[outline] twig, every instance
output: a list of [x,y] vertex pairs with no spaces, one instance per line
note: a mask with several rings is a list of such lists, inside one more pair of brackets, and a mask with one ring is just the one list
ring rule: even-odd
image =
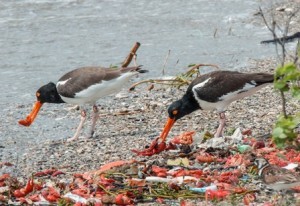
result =
[[285,118],[287,119],[286,104],[286,99],[283,91],[280,90],[280,94],[282,101],[282,109],[284,117]]
[[133,57],[136,56],[136,52],[140,46],[140,43],[138,42],[136,42],[130,51],[129,55],[127,56],[122,65],[122,67],[127,67],[131,62]]
[[[281,59],[281,67],[283,67],[286,61],[287,53],[285,45],[286,44],[287,36],[289,29],[290,24],[292,19],[296,14],[296,13],[300,11],[300,7],[290,14],[285,22],[284,27],[284,29],[283,29],[276,23],[275,18],[273,12],[271,13],[272,15],[272,26],[270,26],[266,19],[261,7],[259,7],[259,10],[263,20],[265,24],[269,30],[272,34],[275,41],[276,54],[277,54],[278,59]],[[286,105],[286,98],[284,93],[281,89],[280,91],[280,95],[282,100],[282,111],[285,118],[287,118]],[[276,29],[276,28],[283,33],[283,37],[281,38],[277,38]],[[281,52],[281,56],[280,56],[278,51],[277,42],[280,46],[282,51]],[[298,57],[296,55],[294,58],[294,62],[296,62],[298,61]],[[297,55],[297,50],[296,53]]]
[[[141,84],[148,83],[157,83],[167,85],[174,85],[174,83],[175,82],[177,81],[180,82],[180,80],[176,80],[175,78],[173,79],[153,79],[143,80],[139,82],[133,84],[129,89],[131,91],[135,89],[135,87]],[[173,83],[166,83],[167,82],[173,82]]]
[[209,66],[214,67],[218,69],[220,68],[216,65],[214,64],[197,64],[193,66],[187,71],[189,72],[195,69],[198,69],[198,71],[200,67],[205,66]]
[[98,184],[98,188],[99,187],[106,193],[110,195],[111,195],[115,196],[116,195],[105,188],[105,187],[100,184]]
[[[259,13],[261,16],[264,22],[264,23],[273,36],[273,39],[277,39],[277,36],[275,31],[275,27],[276,23],[272,14],[272,28],[269,24],[266,19],[261,7],[259,7]],[[278,51],[278,47],[276,43],[275,42],[275,47],[278,60],[279,58],[280,60],[280,56]],[[281,44],[281,41],[277,42],[280,44]]]
[[295,55],[294,64],[296,65],[299,59],[300,51],[300,40],[299,38],[296,46]]
[[216,38],[217,33],[218,29],[216,28],[214,32],[214,33],[213,37]]
[[132,85],[129,89],[131,91],[135,89],[135,87],[141,84],[148,83],[156,83],[160,84],[173,86],[175,85],[178,87],[180,87],[187,84],[187,85],[191,83],[191,79],[192,77],[196,72],[197,69],[197,76],[199,76],[199,68],[203,66],[210,66],[219,69],[219,68],[217,65],[213,64],[196,64],[189,68],[188,71],[175,77],[171,79],[153,79],[143,80]]
[[165,67],[167,63],[168,59],[170,55],[171,50],[168,50],[168,53],[166,57],[164,62],[162,71],[162,75],[165,75]]

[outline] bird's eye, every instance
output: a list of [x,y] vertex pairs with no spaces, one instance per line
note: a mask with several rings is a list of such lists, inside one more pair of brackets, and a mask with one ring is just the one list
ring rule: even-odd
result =
[[36,92],[36,97],[39,97],[40,95],[40,93],[38,92]]
[[178,110],[173,110],[172,113],[173,115],[177,115],[178,114]]

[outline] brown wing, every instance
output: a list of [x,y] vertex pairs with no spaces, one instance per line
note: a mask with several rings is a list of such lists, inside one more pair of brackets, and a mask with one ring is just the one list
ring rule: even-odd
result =
[[258,86],[262,84],[269,83],[273,82],[273,75],[264,73],[243,73],[232,71],[215,71],[201,76],[195,79],[189,86],[188,90],[192,90],[194,86],[198,85],[210,78],[210,79],[205,85],[205,87],[199,87],[195,88],[196,94],[200,99],[210,102],[217,102],[221,96],[244,88],[245,84],[250,84],[254,86]]
[[100,83],[103,81],[107,81],[118,77],[122,74],[121,69],[110,68],[94,67],[83,67],[71,71],[62,76],[59,80],[57,84],[57,90],[59,94],[65,97],[71,97],[71,98],[75,96],[75,94],[87,88],[92,85]]

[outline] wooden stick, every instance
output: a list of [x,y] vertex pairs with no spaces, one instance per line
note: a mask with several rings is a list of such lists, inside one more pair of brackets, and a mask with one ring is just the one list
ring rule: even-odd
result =
[[162,71],[162,75],[165,75],[165,69],[168,59],[170,55],[171,50],[168,50],[168,53],[165,59]]
[[197,64],[195,65],[190,68],[189,68],[188,72],[189,72],[195,69],[199,69],[199,67],[206,66],[214,67],[218,69],[220,68],[216,65],[214,64]]
[[[176,85],[179,87],[185,84],[190,84],[191,82],[187,79],[184,78],[179,75],[171,79],[153,79],[143,80],[139,82],[134,83],[129,89],[129,91],[131,91],[135,89],[135,87],[141,84],[148,83],[154,83],[166,85]],[[189,68],[187,72],[183,74],[189,74],[188,76],[189,78],[192,77],[193,73],[192,74],[193,70],[198,69],[198,71],[200,67],[205,66],[215,67],[215,68],[219,69],[219,67],[217,65],[213,64],[197,64]]]
[[[176,81],[177,82],[181,83],[183,81],[176,79],[176,77],[173,78],[175,79],[151,79],[143,80],[139,82],[133,84],[129,89],[129,91],[130,91],[134,90],[137,85],[145,83],[157,83],[167,85],[174,85]],[[172,83],[167,83],[170,82]]]
[[127,67],[131,62],[134,56],[136,56],[136,52],[140,46],[140,43],[138,42],[137,41],[131,49],[129,54],[124,61],[122,65],[122,67]]

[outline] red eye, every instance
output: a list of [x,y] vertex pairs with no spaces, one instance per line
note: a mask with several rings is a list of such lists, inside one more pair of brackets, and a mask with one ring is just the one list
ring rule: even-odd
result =
[[173,110],[172,113],[173,115],[177,115],[178,114],[178,110]]

